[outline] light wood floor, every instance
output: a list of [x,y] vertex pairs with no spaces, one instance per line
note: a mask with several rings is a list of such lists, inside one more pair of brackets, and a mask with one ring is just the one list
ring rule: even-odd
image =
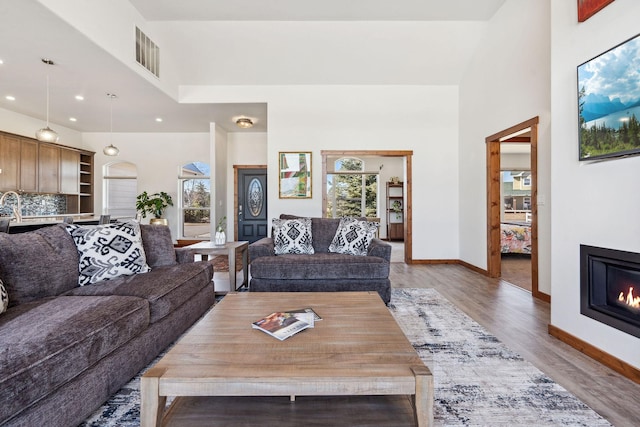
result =
[[391,277],[392,287],[416,287],[433,288],[497,337],[504,343],[569,391],[617,427],[640,426],[640,386],[549,335],[547,329],[550,317],[550,305],[532,298],[531,293],[502,280],[489,278],[458,265],[408,265],[401,263],[391,263]]

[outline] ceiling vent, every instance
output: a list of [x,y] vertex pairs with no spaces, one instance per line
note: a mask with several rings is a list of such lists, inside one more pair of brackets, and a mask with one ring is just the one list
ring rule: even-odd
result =
[[159,49],[157,45],[138,28],[136,26],[136,61],[145,68],[159,78],[159,62],[160,58]]

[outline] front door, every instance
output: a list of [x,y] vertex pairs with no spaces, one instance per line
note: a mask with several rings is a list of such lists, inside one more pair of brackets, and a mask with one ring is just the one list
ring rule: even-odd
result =
[[267,236],[267,188],[266,181],[267,173],[266,168],[243,168],[237,169],[238,177],[237,182],[238,188],[237,213],[238,234],[237,240],[241,241],[245,240],[251,243]]

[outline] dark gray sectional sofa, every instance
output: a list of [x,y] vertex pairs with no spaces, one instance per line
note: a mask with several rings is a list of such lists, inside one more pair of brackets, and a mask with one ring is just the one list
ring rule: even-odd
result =
[[[343,291],[377,291],[385,303],[390,303],[391,293],[389,275],[390,267],[391,245],[377,238],[372,239],[367,256],[362,256],[332,253],[328,250],[340,223],[340,219],[314,217],[312,221],[312,238],[313,254],[291,254],[275,255],[274,242],[272,237],[266,237],[249,245],[250,269],[251,278],[249,290],[253,292],[274,292],[278,291],[299,292],[320,291],[324,292]],[[300,217],[282,214],[280,219],[291,219]]]
[[0,316],[0,426],[74,426],[80,423],[151,361],[213,305],[212,266],[206,262],[194,262],[188,250],[174,249],[168,227],[141,225],[143,245],[151,271],[84,286],[78,287],[78,252],[70,235],[60,224],[13,236],[0,232],[0,275],[9,293],[9,309]]

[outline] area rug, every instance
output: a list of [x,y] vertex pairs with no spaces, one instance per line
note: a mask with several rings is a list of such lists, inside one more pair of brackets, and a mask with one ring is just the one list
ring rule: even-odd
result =
[[[422,359],[433,372],[435,387],[434,412],[434,425],[442,426],[610,426],[610,424],[578,399],[510,349],[433,289],[393,289],[389,309]],[[126,385],[88,419],[80,427],[131,427],[139,425],[139,375]]]

